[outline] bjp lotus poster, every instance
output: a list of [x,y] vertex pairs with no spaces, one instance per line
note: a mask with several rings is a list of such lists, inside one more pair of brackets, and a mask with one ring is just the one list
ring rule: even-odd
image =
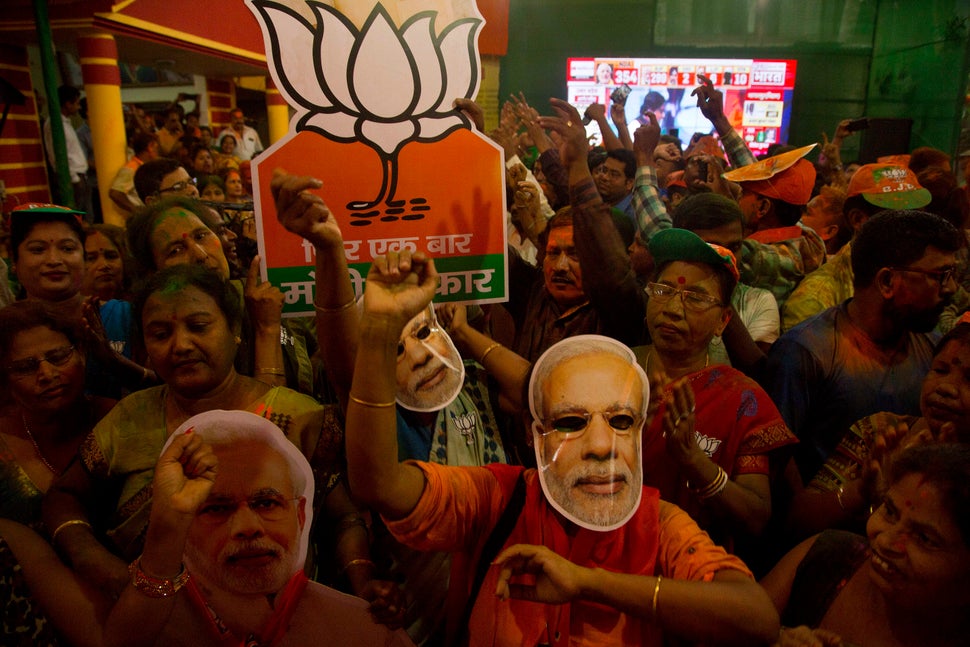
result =
[[435,300],[486,303],[506,300],[507,280],[503,150],[474,129],[466,116],[452,107],[456,97],[472,98],[477,94],[481,71],[477,41],[484,20],[472,0],[389,0],[375,4],[359,0],[329,3],[295,0],[246,0],[262,27],[270,72],[278,90],[295,112],[288,133],[253,163],[259,249],[267,269],[264,278],[279,286],[285,296],[284,314],[291,316],[313,313],[314,283],[314,249],[278,225],[270,191],[273,169],[320,178],[324,186],[317,191],[334,214],[343,234],[347,259],[357,294],[362,293],[369,265],[376,256],[401,249],[425,251],[434,259],[442,280]]

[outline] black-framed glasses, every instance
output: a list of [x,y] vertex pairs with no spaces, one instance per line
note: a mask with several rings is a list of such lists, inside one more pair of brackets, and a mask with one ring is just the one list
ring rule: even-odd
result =
[[588,428],[594,415],[600,415],[616,435],[626,436],[638,428],[641,419],[638,413],[625,409],[610,409],[612,410],[591,412],[585,411],[570,411],[548,418],[544,422],[542,435],[548,435],[554,432],[562,434],[569,438],[580,438]]
[[187,189],[188,186],[195,186],[197,181],[193,178],[177,182],[169,187],[157,191],[158,194],[171,193],[179,193]]
[[72,345],[53,349],[45,353],[40,357],[32,357],[19,360],[13,362],[7,366],[8,375],[16,379],[22,379],[36,375],[41,363],[45,361],[54,366],[63,366],[71,359],[75,351],[75,347]]
[[890,271],[897,271],[917,273],[925,275],[939,282],[941,288],[945,286],[955,275],[956,267],[951,267],[941,270],[931,270],[909,267],[889,267]]
[[610,169],[603,164],[593,169],[592,175],[605,175],[614,180],[620,180],[626,177],[624,173],[615,169]]
[[650,297],[662,303],[668,301],[675,296],[680,295],[683,304],[685,309],[695,312],[703,312],[713,307],[725,305],[720,300],[710,295],[688,290],[684,290],[664,284],[656,283],[648,283],[644,289]]
[[215,525],[227,522],[238,510],[241,505],[245,505],[263,520],[273,522],[284,520],[290,515],[293,509],[293,505],[300,497],[287,498],[279,494],[261,494],[242,499],[217,498],[204,503],[197,513],[199,518],[207,523]]

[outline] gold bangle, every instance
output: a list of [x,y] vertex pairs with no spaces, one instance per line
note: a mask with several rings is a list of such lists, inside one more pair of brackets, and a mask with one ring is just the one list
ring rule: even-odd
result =
[[350,561],[343,566],[339,571],[338,575],[342,575],[349,569],[354,566],[367,565],[372,568],[376,568],[375,563],[369,559],[365,558],[358,558]]
[[336,527],[334,532],[337,536],[351,529],[351,528],[359,526],[369,533],[369,531],[366,520],[357,513],[351,513],[341,518]]
[[652,599],[652,615],[655,622],[657,620],[660,586],[661,588],[662,575],[658,575]]
[[92,527],[88,521],[81,519],[71,519],[59,524],[51,534],[51,544],[54,545],[59,534],[66,528],[70,526],[80,525],[91,529]]
[[153,577],[142,570],[140,565],[141,555],[129,565],[128,569],[132,586],[139,592],[151,598],[163,598],[173,596],[189,580],[189,574],[183,562],[179,574],[174,578],[170,579]]
[[483,365],[488,354],[497,348],[502,346],[502,344],[498,342],[494,342],[494,343],[487,347],[480,357],[479,363]]
[[268,374],[278,376],[286,376],[284,368],[272,367],[270,368],[265,368],[261,369],[257,368],[255,372],[257,374]]
[[360,399],[356,397],[351,394],[348,398],[353,402],[359,404],[363,406],[374,408],[387,408],[395,406],[396,401],[384,402],[382,403],[372,402]]
[[344,304],[336,307],[327,307],[321,306],[314,302],[314,307],[317,312],[323,314],[331,314],[343,312],[356,304],[356,298],[353,298]]

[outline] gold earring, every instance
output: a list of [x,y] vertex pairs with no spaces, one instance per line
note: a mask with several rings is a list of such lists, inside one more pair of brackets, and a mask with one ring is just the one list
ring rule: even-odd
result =
[[241,337],[237,335],[234,338],[235,344],[237,345],[241,344]]

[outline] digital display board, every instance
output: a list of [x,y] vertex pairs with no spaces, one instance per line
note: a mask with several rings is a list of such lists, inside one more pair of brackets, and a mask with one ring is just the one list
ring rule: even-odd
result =
[[[628,85],[630,92],[625,104],[625,115],[630,134],[647,119],[641,112],[651,111],[656,115],[664,133],[675,133],[686,147],[695,133],[710,134],[714,128],[701,112],[690,92],[699,84],[698,75],[705,75],[724,94],[724,110],[733,127],[741,134],[755,155],[765,151],[771,144],[787,141],[797,61],[793,60],[664,58],[603,58],[568,58],[567,63],[567,100],[582,112],[592,103],[605,104],[609,118],[610,94],[619,86]],[[595,122],[588,125],[589,135],[599,141],[599,132]]]

